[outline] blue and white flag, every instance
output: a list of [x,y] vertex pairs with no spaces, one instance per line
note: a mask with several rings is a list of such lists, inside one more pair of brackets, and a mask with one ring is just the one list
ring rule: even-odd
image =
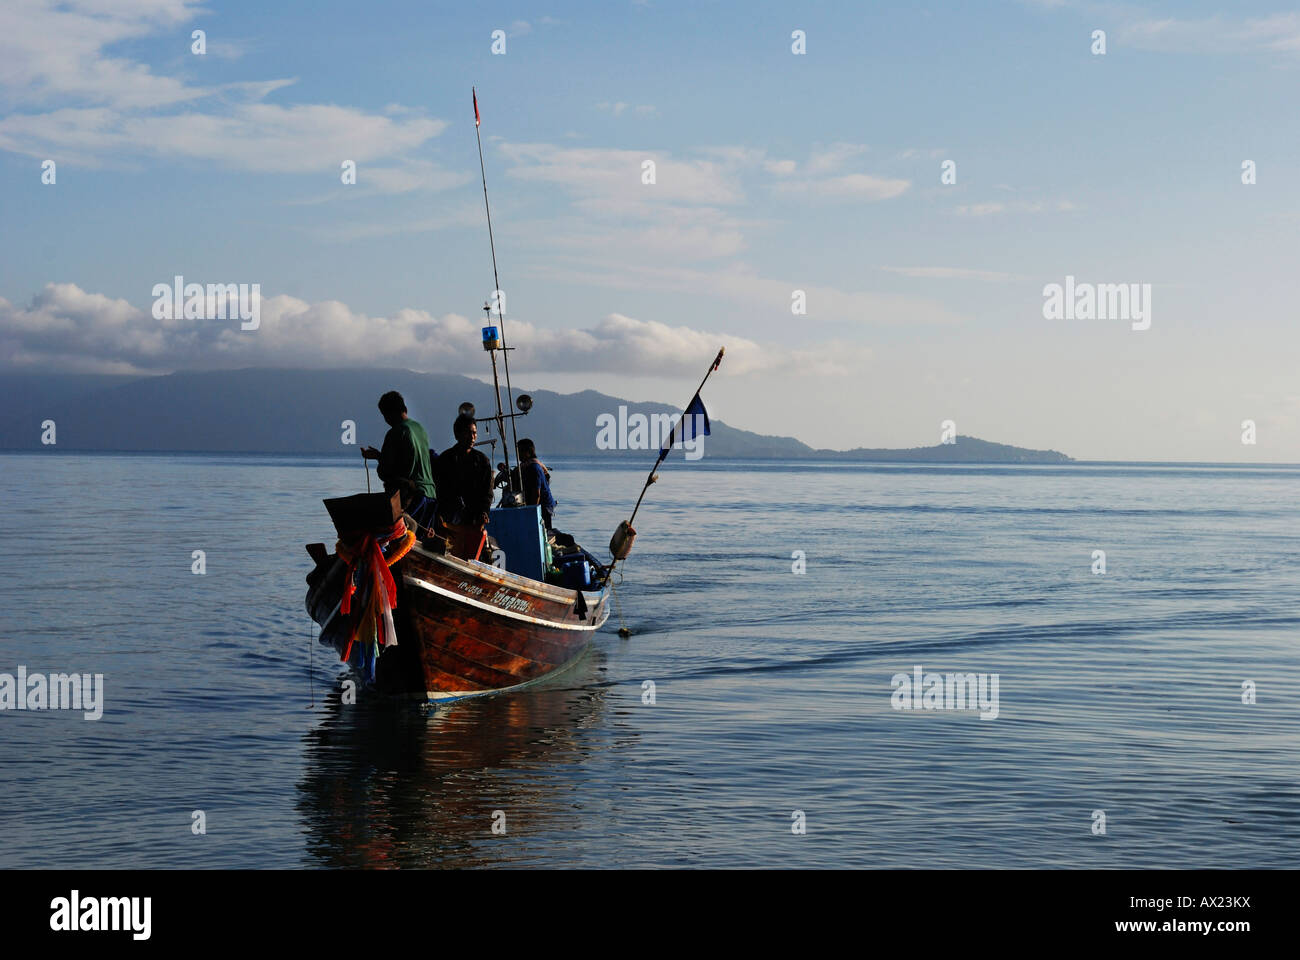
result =
[[684,445],[699,436],[707,436],[711,434],[709,418],[698,392],[683,414],[680,420],[670,431],[660,450],[658,461],[660,463],[665,459],[673,446],[679,439]]

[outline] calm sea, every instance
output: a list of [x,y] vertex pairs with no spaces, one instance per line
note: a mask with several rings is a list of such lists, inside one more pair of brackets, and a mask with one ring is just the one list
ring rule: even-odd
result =
[[[106,705],[98,722],[70,712],[0,711],[0,867],[433,867],[437,866],[988,867],[1300,867],[1300,582],[1299,469],[1149,466],[977,467],[671,462],[649,494],[619,597],[631,639],[619,639],[615,615],[580,664],[543,687],[443,709],[340,703],[334,654],[312,642],[303,603],[307,541],[333,539],[321,499],[365,489],[360,463],[266,457],[0,455],[0,671],[103,673]],[[647,467],[555,460],[556,523],[600,554],[637,495]],[[893,709],[893,676],[970,671],[998,677],[998,712]],[[193,551],[205,552],[206,574],[192,574]]]

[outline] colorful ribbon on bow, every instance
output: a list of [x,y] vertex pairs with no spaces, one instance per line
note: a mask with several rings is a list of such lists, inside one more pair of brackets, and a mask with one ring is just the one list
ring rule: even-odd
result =
[[[389,569],[410,551],[416,538],[414,531],[408,531],[404,521],[400,519],[389,530],[377,534],[371,533],[347,543],[340,541],[336,544],[336,552],[347,564],[344,591],[339,612],[350,617],[348,638],[341,656],[342,662],[350,659],[354,644],[359,639],[370,655],[371,673],[380,648],[391,645],[396,646],[398,642],[391,611],[396,607],[396,583]],[[360,588],[364,600],[354,608],[353,597]],[[386,547],[392,547],[388,553],[383,552]]]

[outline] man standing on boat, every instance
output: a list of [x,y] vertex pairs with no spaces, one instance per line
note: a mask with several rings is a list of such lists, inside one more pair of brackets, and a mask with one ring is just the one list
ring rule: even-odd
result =
[[382,451],[366,446],[361,451],[364,458],[378,460],[377,472],[386,492],[400,491],[403,509],[420,525],[432,527],[436,504],[436,489],[433,478],[432,461],[427,433],[420,423],[410,418],[402,395],[395,390],[381,396],[378,405],[381,414],[390,427],[383,442]]
[[489,459],[475,448],[477,425],[472,416],[459,415],[453,425],[455,445],[437,457],[435,468],[439,493],[437,508],[439,520],[446,526],[454,555],[468,559],[477,559],[486,536],[485,529],[490,519],[490,511],[493,495],[493,472]]

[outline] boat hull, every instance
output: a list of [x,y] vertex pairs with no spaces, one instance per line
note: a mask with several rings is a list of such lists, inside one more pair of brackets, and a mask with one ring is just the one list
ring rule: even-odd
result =
[[[607,591],[574,591],[517,575],[490,565],[435,553],[418,545],[392,568],[398,583],[398,602],[393,614],[399,643],[384,650],[377,664],[376,685],[381,692],[443,702],[510,691],[547,678],[577,661],[608,616]],[[336,597],[326,594],[340,588],[342,576],[330,575],[308,599],[308,609],[322,626],[322,638],[338,635]]]
[[420,664],[427,698],[438,702],[505,691],[538,681],[575,662],[608,615],[605,593],[567,590],[515,575],[483,563],[471,562],[415,550],[402,561],[403,600],[406,606],[403,618],[418,639]]

